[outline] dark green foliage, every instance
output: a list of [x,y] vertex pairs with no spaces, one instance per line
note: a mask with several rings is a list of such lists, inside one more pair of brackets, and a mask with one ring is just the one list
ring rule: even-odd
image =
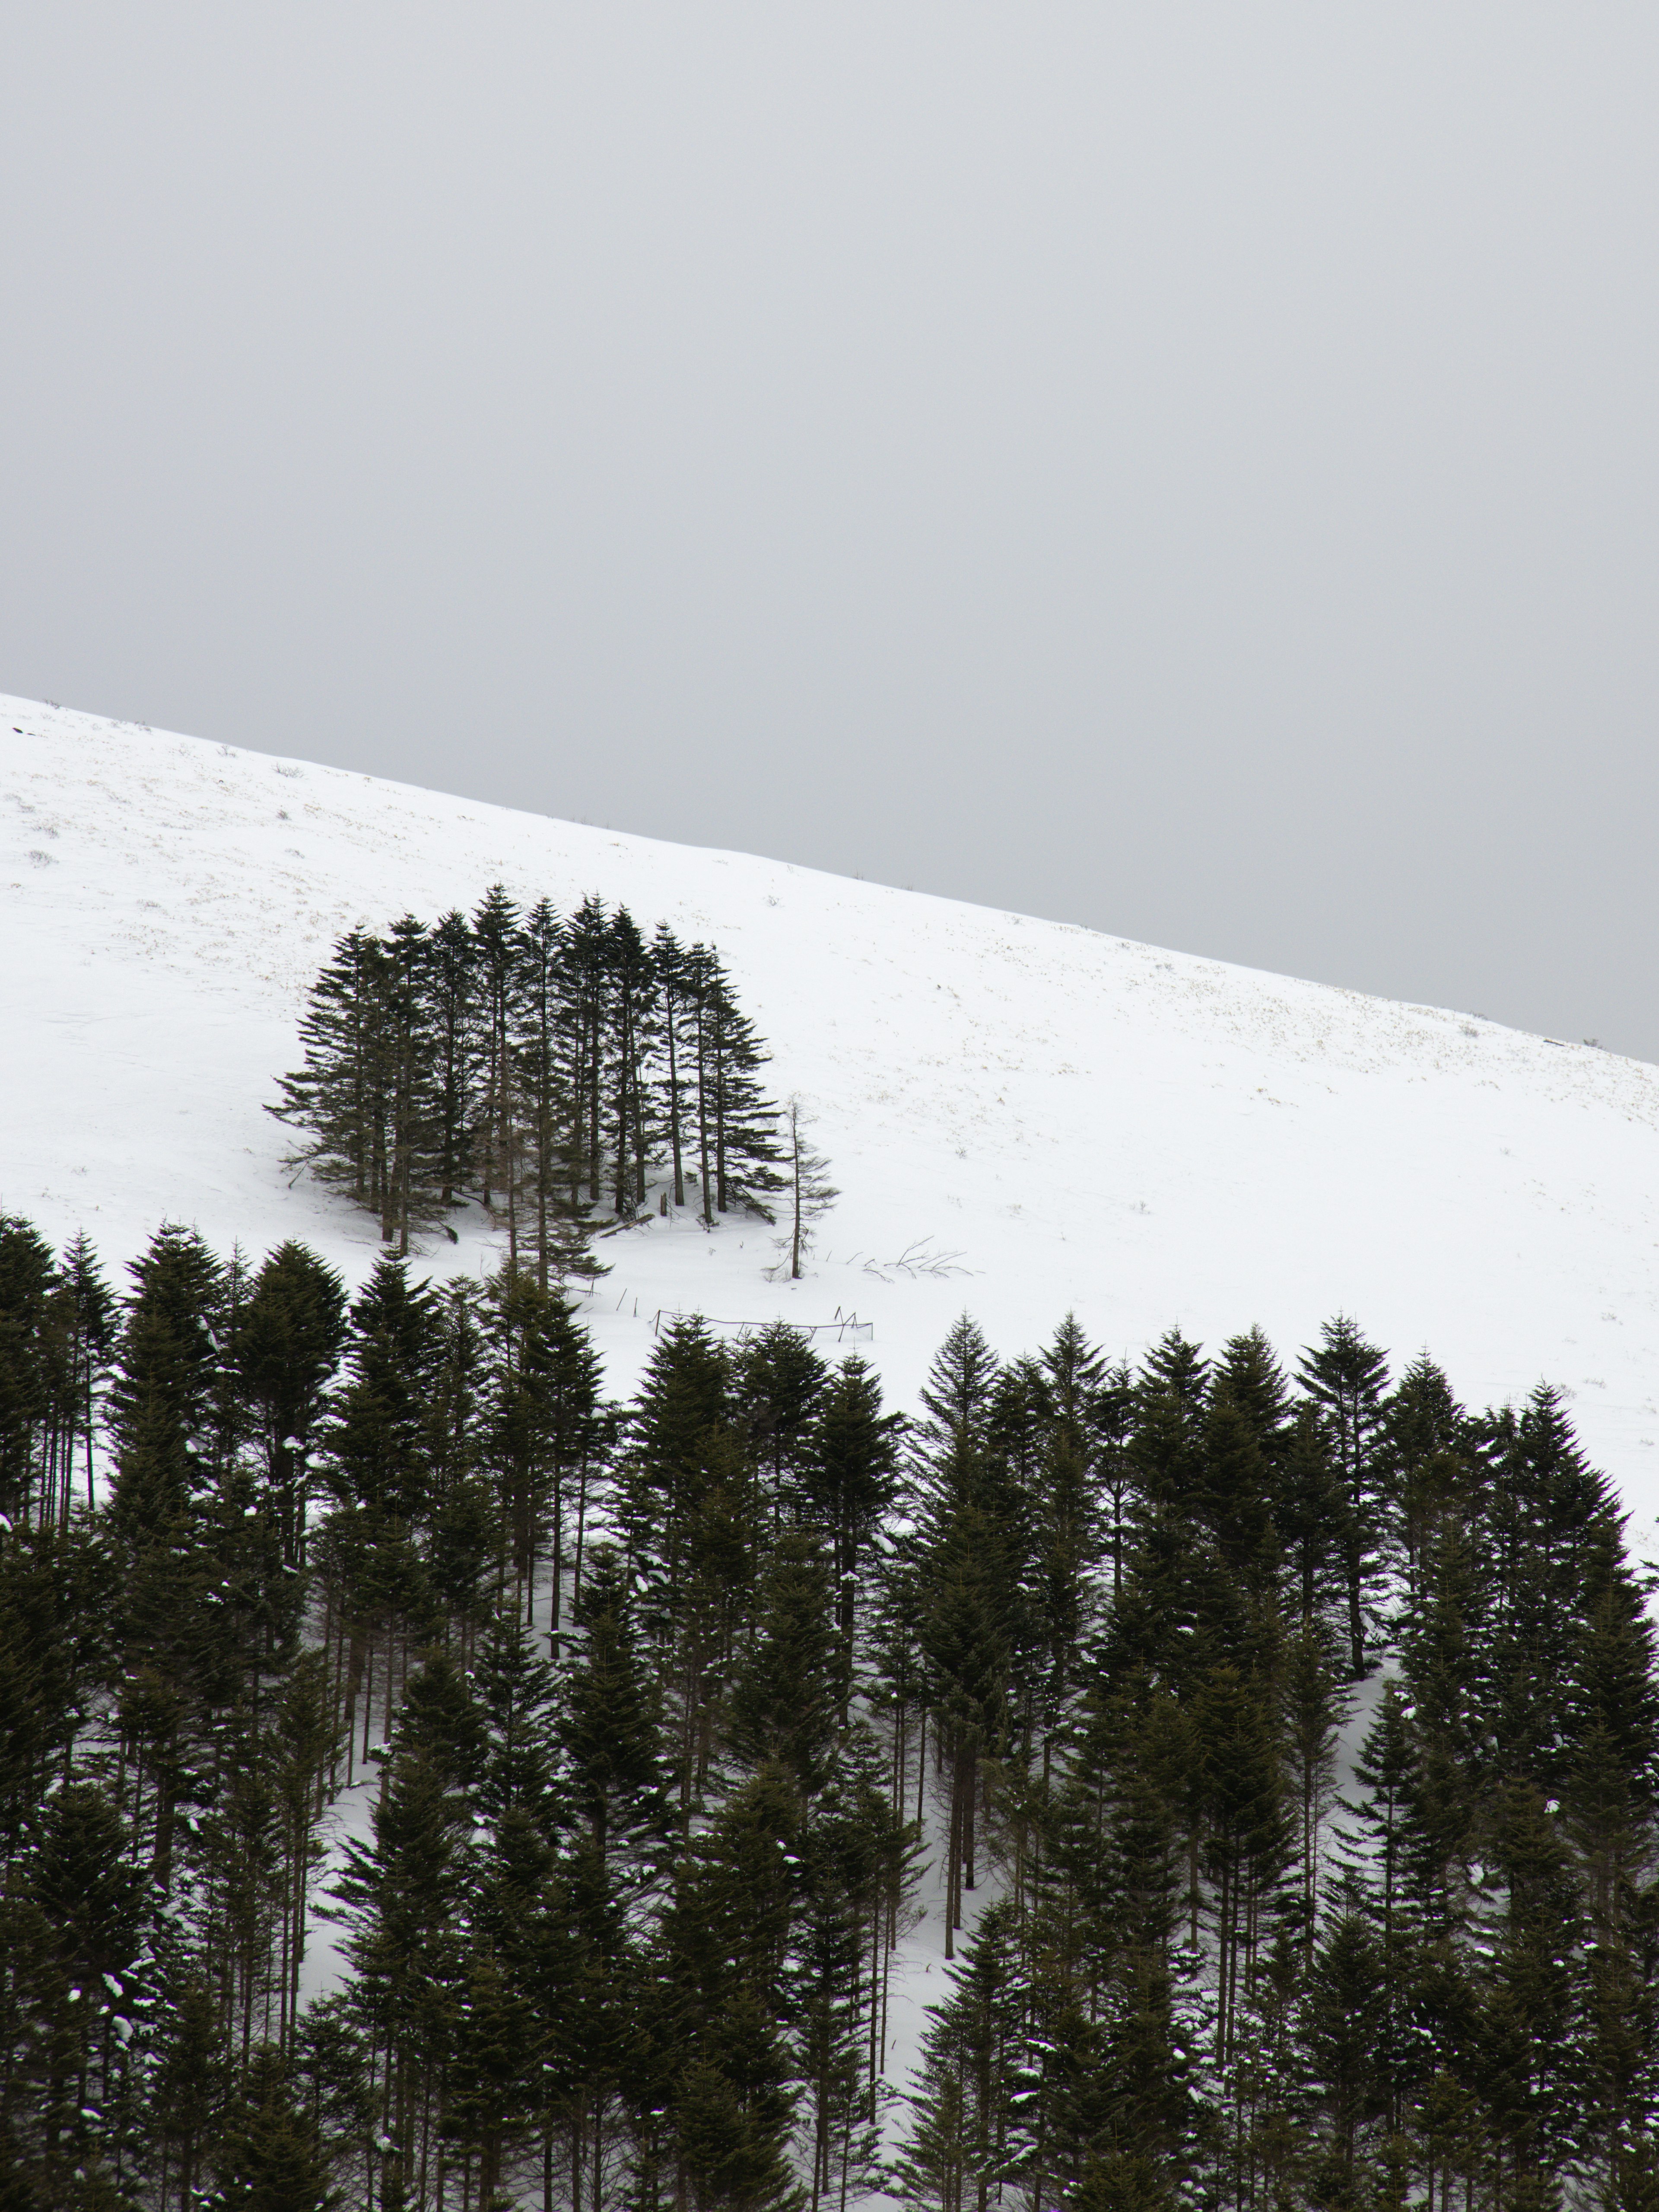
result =
[[51,1395],[48,1310],[55,1275],[51,1249],[27,1222],[0,1216],[0,1510],[12,1516],[21,1512],[40,1475],[39,1460]]
[[330,2183],[328,2164],[310,2116],[297,2106],[279,2053],[265,2046],[255,2052],[247,2069],[240,2106],[228,2116],[218,2168],[223,2202],[238,2212],[326,2212],[340,2200]]
[[775,1551],[758,1596],[756,1631],[738,1664],[728,1707],[727,1738],[740,1760],[757,1766],[774,1760],[789,1772],[804,1799],[812,1797],[823,1785],[836,1721],[836,1632],[830,1580],[823,1555],[806,1534],[791,1531]]
[[[884,2188],[913,2205],[1245,2209],[1650,2206],[1659,2076],[1659,1684],[1647,1584],[1553,1395],[1472,1418],[1425,1358],[1385,1391],[1381,1359],[1347,1321],[1332,1323],[1292,1387],[1258,1331],[1206,1352],[1171,1332],[1133,1375],[1109,1368],[1070,1316],[1042,1353],[998,1362],[969,1316],[951,1328],[907,1431],[860,1360],[830,1370],[786,1326],[732,1346],[695,1319],[667,1328],[626,1411],[602,1403],[599,1365],[549,1257],[544,1200],[636,1207],[659,1146],[712,1214],[746,1175],[712,960],[590,907],[568,926],[492,896],[472,922],[394,932],[399,960],[432,963],[449,1029],[430,1109],[452,1200],[486,1182],[510,1255],[494,1279],[434,1289],[388,1252],[355,1295],[302,1248],[225,1262],[181,1228],[157,1234],[118,1314],[83,1245],[55,1256],[21,1223],[0,1225],[0,1439],[10,1507],[0,1528],[0,2204],[46,2208],[509,2208],[829,2207]],[[893,1961],[924,1907],[923,1940],[947,1955],[908,2106],[896,2101]],[[319,1916],[337,1923],[337,1964],[317,1958]]]
[[569,1771],[573,1809],[586,1832],[599,1869],[607,1870],[611,1854],[620,1855],[630,1869],[637,1869],[665,1835],[669,1817],[658,1705],[636,1639],[633,1609],[621,1561],[608,1547],[597,1553],[574,1613],[581,1639],[565,1685],[561,1734]]
[[256,1434],[282,1534],[286,1565],[298,1567],[303,1557],[307,1472],[311,1449],[323,1417],[325,1391],[336,1370],[346,1336],[346,1301],[340,1279],[303,1247],[289,1242],[265,1261],[237,1318],[231,1352],[240,1398],[258,1425]]
[[[405,916],[382,939],[356,930],[343,937],[313,988],[299,1028],[305,1065],[281,1079],[272,1113],[303,1135],[291,1160],[379,1218],[383,1243],[404,1257],[415,1236],[437,1228],[454,1235],[451,1215],[472,1200],[506,1233],[507,1271],[532,1273],[540,1288],[607,1272],[591,1249],[598,1206],[618,1222],[636,1218],[651,1203],[685,1206],[690,1185],[704,1222],[736,1211],[772,1218],[771,1200],[789,1188],[811,1213],[828,1202],[820,1162],[787,1161],[776,1132],[779,1113],[759,1085],[767,1053],[709,947],[682,948],[664,927],[648,945],[626,908],[610,914],[592,897],[563,920],[544,899],[525,913],[499,884],[488,890],[471,919],[452,912],[432,928]],[[7,1366],[0,1346],[0,1435]]]
[[1365,1673],[1370,1628],[1369,1608],[1379,1567],[1382,1541],[1382,1484],[1383,1413],[1382,1393],[1387,1373],[1385,1355],[1364,1340],[1350,1317],[1339,1316],[1322,1328],[1321,1346],[1304,1355],[1300,1375],[1310,1401],[1323,1413],[1338,1482],[1340,1502],[1340,1548],[1346,1603],[1346,1626],[1352,1674],[1357,1680]]
[[110,1400],[111,1429],[117,1463],[111,1514],[115,1532],[132,1556],[182,1526],[198,1494],[205,1487],[219,1450],[221,1332],[225,1320],[226,1272],[195,1232],[168,1225],[159,1231],[133,1271],[136,1290],[125,1316]]

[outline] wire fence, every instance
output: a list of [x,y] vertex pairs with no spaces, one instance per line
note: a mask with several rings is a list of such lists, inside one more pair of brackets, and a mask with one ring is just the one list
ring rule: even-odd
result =
[[730,1332],[739,1343],[784,1321],[788,1328],[811,1340],[820,1335],[833,1338],[838,1342],[873,1340],[873,1322],[860,1320],[855,1313],[842,1314],[838,1308],[833,1320],[802,1323],[778,1315],[761,1321],[734,1321],[697,1313],[689,1315],[680,1309],[659,1309],[652,1319],[653,1335],[660,1336],[665,1326],[686,1319],[698,1319],[710,1328]]

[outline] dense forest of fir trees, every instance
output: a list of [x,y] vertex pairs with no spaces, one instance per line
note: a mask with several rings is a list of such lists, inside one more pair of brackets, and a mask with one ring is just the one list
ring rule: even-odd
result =
[[732,1211],[773,1216],[769,1200],[785,1189],[776,1109],[757,1081],[767,1055],[713,948],[682,945],[664,925],[647,940],[624,907],[609,914],[595,896],[563,918],[544,899],[523,913],[497,884],[471,918],[453,911],[431,927],[406,915],[382,939],[356,929],[342,938],[311,991],[301,1030],[305,1066],[283,1079],[273,1113],[304,1135],[292,1159],[376,1216],[386,1244],[407,1256],[414,1233],[452,1227],[457,1208],[475,1201],[506,1231],[509,1267],[530,1268],[541,1285],[596,1272],[590,1243],[597,1224],[637,1218],[655,1188],[661,1211],[692,1205],[708,1226]]
[[[296,1244],[254,1264],[164,1228],[115,1296],[84,1243],[54,1255],[23,1221],[0,1227],[0,2197],[5,2212],[221,2206],[276,2212],[842,2207],[873,2191],[939,2211],[1427,2206],[1434,2212],[1659,2206],[1654,1641],[1616,1508],[1548,1390],[1500,1413],[1469,1413],[1425,1358],[1397,1375],[1343,1318],[1287,1374],[1254,1331],[1210,1355],[1170,1334],[1134,1373],[1106,1364],[1068,1318],[1044,1352],[1000,1364],[966,1317],[939,1350],[916,1419],[901,1424],[857,1358],[831,1365],[783,1325],[734,1345],[687,1320],[657,1342],[635,1400],[611,1407],[574,1310],[527,1251],[487,1283],[428,1286],[387,1254],[357,1294]],[[923,1907],[939,1970],[908,2099],[895,2082],[900,1976]]]

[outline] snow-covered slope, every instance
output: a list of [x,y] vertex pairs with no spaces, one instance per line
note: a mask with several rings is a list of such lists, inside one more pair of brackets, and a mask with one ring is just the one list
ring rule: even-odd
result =
[[[1209,1341],[1257,1320],[1290,1352],[1340,1309],[1402,1358],[1427,1346],[1468,1400],[1502,1400],[1546,1376],[1570,1391],[1587,1446],[1622,1486],[1644,1536],[1659,1496],[1659,1069],[1442,1010],[1391,1003],[754,858],[653,842],[13,700],[0,700],[0,915],[3,915],[0,1201],[59,1239],[84,1225],[109,1263],[127,1260],[163,1217],[193,1222],[219,1248],[303,1237],[357,1275],[374,1254],[372,1226],[280,1167],[288,1133],[261,1110],[278,1072],[296,1063],[295,1024],[306,986],[343,927],[471,904],[491,881],[568,908],[588,890],[720,946],[775,1056],[775,1088],[812,1101],[842,1194],[806,1282],[772,1286],[768,1233],[653,1220],[612,1240],[591,1322],[618,1389],[632,1382],[659,1309],[696,1309],[723,1320],[823,1322],[856,1310],[894,1400],[906,1403],[954,1312],[969,1305],[1002,1352],[1034,1346],[1068,1307],[1112,1353],[1133,1356],[1172,1322]],[[432,1269],[477,1268],[489,1256],[477,1237],[431,1253]],[[957,1255],[955,1274],[891,1264],[917,1249]]]

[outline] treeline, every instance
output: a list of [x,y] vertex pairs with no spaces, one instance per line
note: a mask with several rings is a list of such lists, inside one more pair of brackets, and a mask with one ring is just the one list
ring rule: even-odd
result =
[[1659,2202],[1659,1875],[1654,1633],[1609,1488],[1581,1456],[1556,1395],[1540,1387],[1522,1407],[1471,1415],[1425,1358],[1389,1383],[1382,1354],[1338,1318],[1288,1381],[1259,1332],[1233,1339],[1213,1361],[1172,1333],[1134,1375],[1101,1364],[1069,1323],[1045,1358],[997,1368],[969,1322],[955,1330],[935,1368],[912,1456],[919,1514],[889,1577],[915,1629],[908,1657],[944,1759],[950,1918],[975,1869],[975,1820],[988,1829],[1000,1879],[930,2027],[898,2193],[913,2205],[1345,2207],[1650,2207]]
[[[1654,2203],[1659,1954],[1654,1641],[1614,1505],[1548,1391],[1498,1413],[1468,1414],[1426,1359],[1390,1381],[1381,1353],[1338,1320],[1288,1377],[1254,1331],[1209,1359],[1173,1334],[1133,1373],[1106,1363],[1069,1319],[1042,1354],[1000,1364],[966,1317],[943,1346],[913,1422],[888,1413],[864,1363],[828,1364],[783,1325],[734,1346],[685,1321],[657,1342],[633,1402],[612,1407],[570,1304],[528,1267],[439,1291],[386,1256],[356,1296],[297,1245],[252,1267],[164,1229],[114,1299],[83,1244],[58,1257],[15,1220],[0,1229],[0,2203],[12,2207],[501,2208],[839,2207],[880,2190],[914,2207],[1632,2207]],[[922,1911],[951,1965],[907,2100],[896,2077],[894,1972]]]
[[758,1083],[767,1054],[712,947],[681,945],[664,924],[647,940],[624,907],[608,913],[595,896],[562,917],[544,899],[525,912],[496,884],[470,918],[453,911],[431,926],[406,915],[383,938],[356,929],[343,936],[311,990],[301,1027],[304,1067],[280,1080],[281,1101],[268,1109],[306,1135],[292,1159],[379,1218],[383,1242],[407,1256],[413,1232],[447,1228],[456,1206],[474,1199],[507,1231],[508,1266],[530,1267],[541,1285],[598,1271],[589,1247],[597,1209],[611,1220],[636,1218],[657,1181],[661,1210],[692,1204],[707,1225],[734,1210],[772,1218],[769,1200],[784,1188],[776,1108]]

